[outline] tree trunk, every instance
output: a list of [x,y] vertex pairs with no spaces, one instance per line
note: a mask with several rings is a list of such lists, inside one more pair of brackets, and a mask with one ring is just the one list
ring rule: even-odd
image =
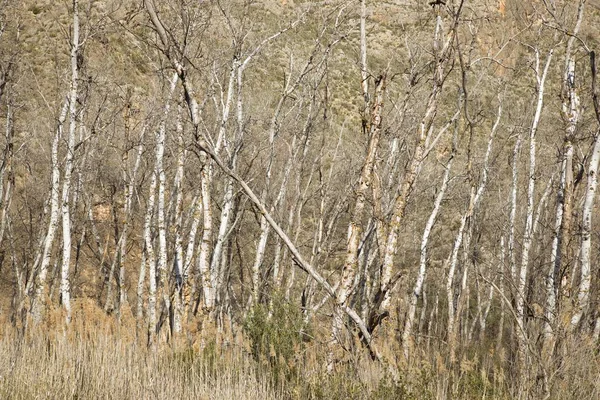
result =
[[46,281],[51,258],[52,249],[57,228],[58,228],[59,208],[59,201],[60,167],[58,157],[58,150],[64,124],[69,106],[69,100],[65,99],[59,118],[52,145],[51,152],[52,177],[51,184],[50,215],[47,231],[44,241],[40,267],[37,275],[35,292],[32,302],[32,314],[34,323],[38,324],[42,319],[46,304],[48,294],[46,285]]
[[63,239],[63,249],[61,273],[61,282],[60,287],[61,301],[66,313],[66,324],[70,324],[71,316],[70,287],[69,278],[69,274],[71,255],[71,225],[70,202],[71,178],[72,174],[75,146],[75,134],[77,126],[77,105],[78,71],[79,36],[78,0],[73,0],[73,34],[71,46],[71,84],[69,98],[69,131],[67,143],[67,150],[63,182],[62,197],[62,217]]
[[516,286],[517,291],[515,303],[515,310],[519,327],[516,330],[518,345],[519,370],[521,371],[521,377],[525,380],[527,363],[527,354],[528,338],[526,337],[525,322],[525,294],[529,262],[529,255],[533,238],[534,228],[534,209],[536,174],[536,135],[543,107],[545,82],[553,54],[553,49],[551,49],[546,59],[544,70],[540,71],[539,51],[536,48],[537,103],[536,110],[530,130],[529,141],[529,172],[527,198],[526,223],[523,236],[522,255],[520,268],[518,272]]
[[455,148],[453,145],[453,150],[448,161],[445,166],[445,172],[442,180],[442,184],[436,197],[432,211],[429,217],[424,230],[421,242],[419,268],[415,285],[410,297],[408,310],[404,326],[402,337],[402,343],[404,358],[408,361],[410,357],[410,353],[413,346],[412,333],[414,320],[418,301],[421,296],[425,280],[428,259],[427,250],[430,235],[436,220],[449,183],[450,173],[455,153]]

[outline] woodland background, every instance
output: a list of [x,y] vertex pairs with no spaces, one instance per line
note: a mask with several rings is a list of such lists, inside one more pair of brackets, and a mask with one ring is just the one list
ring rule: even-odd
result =
[[597,175],[600,153],[600,106],[596,78],[600,2],[591,0],[445,0],[333,0],[323,1],[263,0],[25,1],[1,0],[0,5],[0,265],[0,398],[392,398],[600,398],[600,282]]

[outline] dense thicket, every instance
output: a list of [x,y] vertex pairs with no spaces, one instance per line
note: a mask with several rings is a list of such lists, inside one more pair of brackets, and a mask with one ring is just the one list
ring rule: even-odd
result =
[[[215,354],[246,342],[248,353],[275,383],[275,392],[290,397],[349,396],[340,388],[353,386],[348,369],[372,363],[380,373],[378,384],[358,386],[357,396],[405,397],[424,389],[432,397],[471,396],[557,398],[599,396],[600,280],[596,191],[600,146],[600,108],[596,80],[599,8],[593,1],[577,0],[320,1],[180,0],[35,2],[3,0],[0,9],[0,121],[5,129],[0,148],[0,225],[1,315],[22,341],[43,326],[66,332],[93,329],[135,332],[135,341],[154,353],[168,344],[189,347],[189,354]],[[315,364],[334,382],[327,386],[298,388],[300,377],[306,378]],[[418,369],[434,374],[435,380],[418,380]]]

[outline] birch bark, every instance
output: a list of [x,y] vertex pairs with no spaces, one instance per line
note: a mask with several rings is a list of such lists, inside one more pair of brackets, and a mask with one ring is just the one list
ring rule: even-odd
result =
[[[119,299],[117,308],[117,312],[120,317],[121,313],[121,308],[125,305],[127,301],[125,283],[125,266],[127,255],[127,242],[129,234],[132,204],[135,188],[137,174],[141,161],[144,147],[141,143],[138,145],[138,149],[132,172],[128,180],[129,182],[125,194],[125,203],[123,207],[123,225],[119,242],[118,256],[119,264],[119,275],[118,279],[119,289]],[[140,142],[143,141],[145,134],[145,127],[143,127],[140,136]],[[126,170],[124,168],[124,175],[126,174]],[[123,167],[126,167],[125,162]]]
[[69,101],[67,97],[64,102],[62,110],[59,117],[51,149],[51,158],[52,172],[51,185],[50,208],[50,218],[48,224],[47,232],[43,244],[43,248],[40,267],[36,279],[36,285],[34,296],[32,302],[32,313],[34,324],[41,322],[47,299],[47,292],[46,281],[51,258],[51,254],[55,236],[58,227],[59,211],[59,201],[60,191],[59,187],[60,181],[60,167],[58,157],[59,142],[62,136],[63,128],[69,106]]
[[77,126],[77,104],[78,78],[78,59],[80,46],[79,39],[79,23],[78,0],[73,0],[73,33],[70,58],[71,64],[71,78],[69,98],[69,130],[67,142],[67,151],[63,181],[62,196],[62,205],[63,253],[62,258],[60,291],[61,297],[61,301],[66,313],[66,324],[70,324],[71,316],[70,287],[69,278],[69,274],[71,255],[71,225],[70,202],[71,180],[73,165],[75,146],[75,134]]
[[562,259],[566,256],[567,248],[566,235],[570,232],[572,208],[572,163],[574,150],[573,143],[576,128],[581,110],[575,86],[575,60],[573,56],[573,45],[580,29],[583,18],[585,0],[579,2],[577,18],[573,33],[566,42],[565,65],[563,76],[562,105],[562,111],[567,123],[562,151],[561,174],[559,189],[557,196],[557,206],[555,220],[554,234],[551,251],[550,264],[546,280],[546,304],[544,330],[544,352],[548,353],[553,346],[555,338],[556,319],[558,312],[558,281],[562,266]]
[[152,238],[152,222],[154,214],[157,180],[156,174],[152,173],[145,217],[144,222],[144,252],[140,268],[140,273],[138,283],[138,318],[141,317],[140,306],[144,303],[143,294],[143,277],[148,269],[148,320],[148,342],[149,346],[154,346],[155,342],[156,327],[157,323],[156,308],[156,262],[154,248],[154,244]]
[[436,62],[433,80],[433,87],[428,99],[425,113],[421,121],[417,137],[417,142],[413,155],[404,172],[399,192],[394,202],[389,225],[389,230],[384,249],[382,270],[379,289],[380,295],[380,304],[376,304],[369,317],[370,330],[374,329],[388,313],[391,300],[391,292],[395,283],[393,279],[394,261],[397,249],[398,238],[405,211],[423,162],[437,141],[458,115],[458,112],[450,122],[434,136],[432,128],[437,111],[439,99],[443,89],[446,76],[446,69],[452,57],[453,51],[452,43],[454,42],[464,1],[460,1],[453,16],[453,21],[445,40],[442,44],[441,19],[437,18],[436,29],[434,36],[434,50],[436,54]]
[[174,188],[176,193],[175,206],[175,224],[174,228],[175,232],[174,255],[175,290],[173,298],[173,314],[171,320],[172,332],[176,335],[182,332],[182,318],[183,314],[181,297],[183,285],[183,262],[183,239],[182,235],[183,223],[183,188],[182,184],[184,173],[184,168],[186,153],[183,135],[183,126],[180,119],[181,111],[181,107],[178,107],[177,132],[177,167],[174,180]]
[[600,159],[600,141],[596,133],[594,140],[594,145],[590,162],[588,167],[587,182],[585,197],[582,213],[581,241],[580,256],[580,273],[581,275],[575,312],[571,320],[571,331],[575,330],[578,326],[589,304],[591,284],[591,266],[590,259],[591,253],[592,213],[594,205],[597,186],[597,176],[598,166]]
[[[352,289],[356,276],[358,265],[359,245],[362,231],[361,227],[364,210],[368,200],[368,195],[372,185],[373,176],[382,127],[382,117],[387,78],[385,73],[377,78],[375,82],[374,101],[372,109],[368,89],[366,27],[366,0],[361,1],[361,23],[360,27],[361,47],[361,84],[364,100],[363,110],[362,133],[368,137],[367,150],[355,194],[355,202],[348,230],[346,255],[337,292],[337,299],[343,305],[347,305],[352,293]],[[341,309],[335,308],[332,329],[332,344],[334,348],[338,343],[343,326],[342,313]],[[333,358],[331,354],[327,370],[332,371],[333,367]]]
[[527,340],[525,326],[525,293],[529,262],[529,254],[531,247],[534,230],[534,211],[536,172],[536,135],[540,121],[544,98],[546,77],[553,57],[553,48],[549,51],[543,71],[540,71],[540,59],[539,50],[535,48],[536,64],[537,98],[536,109],[529,134],[529,162],[526,219],[526,223],[523,238],[521,264],[518,272],[516,285],[517,291],[515,302],[515,311],[517,318],[517,322],[520,326],[516,331],[517,335],[519,358],[519,367],[523,372],[526,367],[527,353]]
[[[471,232],[465,232],[465,229],[472,219],[474,214],[478,207],[487,186],[489,170],[489,162],[491,155],[495,137],[502,113],[501,104],[498,109],[496,120],[491,130],[486,151],[483,162],[481,182],[476,190],[472,183],[469,204],[466,211],[462,216],[452,252],[447,262],[449,266],[446,287],[448,305],[447,338],[451,364],[456,363],[457,334],[457,326],[463,304],[463,293],[466,287],[468,269],[467,256],[470,246]],[[464,249],[463,258],[463,268],[462,281],[457,294],[455,294],[454,287],[454,282],[456,270],[458,266],[458,255],[461,245]]]
[[[598,167],[600,160],[600,136],[597,132],[594,138],[594,143],[591,160],[588,168],[587,181],[584,204],[582,211],[582,235],[580,251],[580,274],[581,274],[576,306],[574,314],[571,319],[570,330],[573,331],[578,327],[584,314],[589,306],[590,299],[591,279],[591,259],[592,218],[597,186],[597,179]],[[600,109],[596,85],[597,73],[596,66],[595,53],[591,52],[592,86],[593,99],[597,120],[600,124]]]
[[166,178],[163,164],[166,136],[166,122],[170,111],[171,99],[175,90],[178,79],[176,72],[170,80],[170,85],[168,95],[164,107],[162,118],[160,122],[159,128],[156,132],[155,172],[158,182],[157,217],[158,239],[158,248],[157,269],[159,274],[158,279],[158,295],[162,297],[162,308],[161,313],[170,313],[170,295],[168,289],[167,250],[166,218],[165,215],[165,188]]
[[410,296],[409,305],[402,335],[402,346],[405,359],[408,360],[413,346],[412,333],[414,320],[418,301],[421,296],[425,279],[427,267],[428,257],[427,251],[430,234],[437,219],[438,214],[447,189],[450,178],[450,173],[455,153],[455,146],[453,143],[453,150],[448,161],[445,166],[445,170],[441,186],[435,200],[433,208],[425,227],[422,237],[420,249],[420,254],[419,269],[413,291]]
[[[231,218],[233,207],[233,180],[227,176],[226,180],[218,232],[215,241],[210,267],[213,281],[212,284],[216,290],[215,296],[217,301],[220,293],[220,289],[221,285],[217,277],[222,276],[221,265],[222,254],[227,234],[230,229]],[[237,91],[237,131],[238,141],[241,141],[243,134],[243,118],[242,89],[238,78],[239,62],[236,55],[233,59],[230,72],[228,85],[224,102],[222,99],[223,107],[217,141],[217,146],[216,150],[218,151],[221,143],[227,144],[228,140],[226,134],[236,83],[238,84]],[[237,143],[234,143],[233,149],[231,149],[230,164],[233,169],[236,169],[237,154],[239,150]]]

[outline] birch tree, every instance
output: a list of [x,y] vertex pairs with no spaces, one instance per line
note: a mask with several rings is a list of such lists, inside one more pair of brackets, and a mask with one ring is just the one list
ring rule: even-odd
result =
[[[402,335],[402,346],[405,359],[409,359],[411,350],[413,346],[412,334],[415,315],[418,301],[424,294],[423,292],[428,260],[427,249],[430,235],[438,216],[450,179],[450,173],[456,150],[456,135],[457,129],[455,129],[451,155],[444,166],[445,171],[443,176],[441,185],[435,200],[434,205],[423,232],[420,249],[420,253],[419,270],[412,294],[410,295],[409,305]],[[425,311],[425,304],[423,308]]]
[[[339,284],[337,288],[337,299],[342,306],[346,306],[352,294],[351,289],[354,283],[358,267],[359,245],[362,234],[361,226],[364,212],[373,178],[375,164],[382,128],[382,117],[387,77],[385,72],[376,78],[373,99],[371,103],[369,88],[369,79],[367,61],[366,21],[366,0],[361,0],[360,36],[360,58],[361,84],[363,100],[362,134],[367,136],[367,150],[355,192],[355,201],[348,228],[347,245],[346,255]],[[332,344],[334,347],[340,339],[341,332],[343,325],[341,310],[336,308],[334,314],[332,332]],[[328,370],[333,370],[333,358],[330,354]]]
[[442,23],[441,15],[437,14],[433,48],[436,55],[436,59],[432,82],[432,88],[428,98],[424,114],[416,135],[417,140],[411,160],[406,166],[400,186],[399,194],[395,198],[390,219],[388,232],[383,253],[383,264],[379,288],[379,304],[375,304],[370,314],[369,321],[370,330],[374,329],[389,312],[392,291],[395,285],[394,278],[394,261],[398,245],[398,238],[408,201],[425,159],[449,125],[447,125],[434,134],[432,128],[437,112],[439,101],[447,74],[447,69],[453,57],[453,46],[460,20],[461,13],[464,2],[460,1],[456,7],[448,10],[452,21],[450,27],[443,40]]
[[561,169],[561,174],[555,222],[555,234],[552,245],[551,264],[547,278],[547,303],[546,316],[547,320],[544,329],[546,347],[550,346],[554,340],[554,330],[557,312],[557,280],[562,268],[562,260],[566,255],[566,247],[569,237],[571,223],[573,188],[573,162],[575,133],[582,110],[575,84],[575,65],[574,48],[575,40],[580,30],[584,14],[585,1],[580,1],[577,13],[577,18],[572,35],[567,39],[565,54],[565,63],[562,82],[562,112],[566,121],[566,127],[562,152]]
[[[589,306],[590,301],[591,279],[591,264],[592,214],[596,196],[598,167],[600,160],[600,141],[598,136],[598,132],[595,132],[591,158],[588,168],[585,194],[585,198],[582,211],[582,217],[580,257],[580,280],[575,311],[571,319],[570,326],[570,330],[574,331],[581,322],[583,316]],[[593,103],[596,119],[600,124],[600,108],[598,100],[597,83],[597,68],[595,56],[595,52],[590,52],[590,59],[592,79],[592,93]]]
[[71,180],[73,165],[75,146],[75,135],[77,127],[77,115],[78,69],[78,60],[80,48],[78,0],[73,0],[73,30],[70,59],[71,65],[71,80],[69,94],[69,130],[67,142],[67,153],[63,180],[62,197],[62,204],[61,208],[62,212],[63,248],[60,291],[62,304],[66,312],[66,323],[70,323],[71,317],[70,286],[69,279],[69,273],[71,258],[71,219],[70,202]]
[[[494,140],[500,121],[502,108],[500,106],[497,113],[497,118],[491,129],[483,162],[481,181],[476,189],[474,182],[471,184],[469,202],[465,212],[461,217],[459,228],[457,233],[452,251],[447,261],[448,274],[446,284],[446,291],[448,303],[448,313],[447,332],[450,363],[453,364],[456,362],[457,332],[457,327],[462,309],[468,271],[467,259],[466,254],[470,249],[471,233],[466,229],[472,222],[474,214],[478,207],[487,188],[489,171],[489,163],[492,151]],[[459,282],[455,283],[455,275],[459,266],[459,262],[458,258],[461,247],[464,249],[465,255],[462,261],[462,276]],[[455,284],[459,284],[458,293],[457,297],[455,293]]]
[[525,292],[529,267],[529,255],[533,239],[534,229],[534,205],[535,199],[537,140],[536,136],[541,116],[544,101],[545,85],[548,72],[553,56],[554,49],[549,50],[542,70],[540,56],[540,52],[538,48],[534,48],[535,64],[535,71],[537,99],[535,112],[529,132],[529,159],[526,222],[523,237],[523,241],[520,266],[517,271],[515,308],[518,326],[516,332],[518,343],[519,364],[522,371],[526,368],[528,338],[526,337],[525,324]]
[[60,168],[58,154],[60,140],[62,136],[64,124],[67,114],[69,103],[67,99],[65,99],[57,124],[51,149],[51,166],[52,170],[51,179],[51,187],[50,214],[47,231],[43,244],[43,250],[41,254],[41,261],[39,271],[36,276],[35,292],[31,304],[31,308],[33,320],[36,324],[41,321],[46,304],[48,294],[46,281],[51,258],[51,254],[55,236],[58,227],[59,209],[59,200]]

